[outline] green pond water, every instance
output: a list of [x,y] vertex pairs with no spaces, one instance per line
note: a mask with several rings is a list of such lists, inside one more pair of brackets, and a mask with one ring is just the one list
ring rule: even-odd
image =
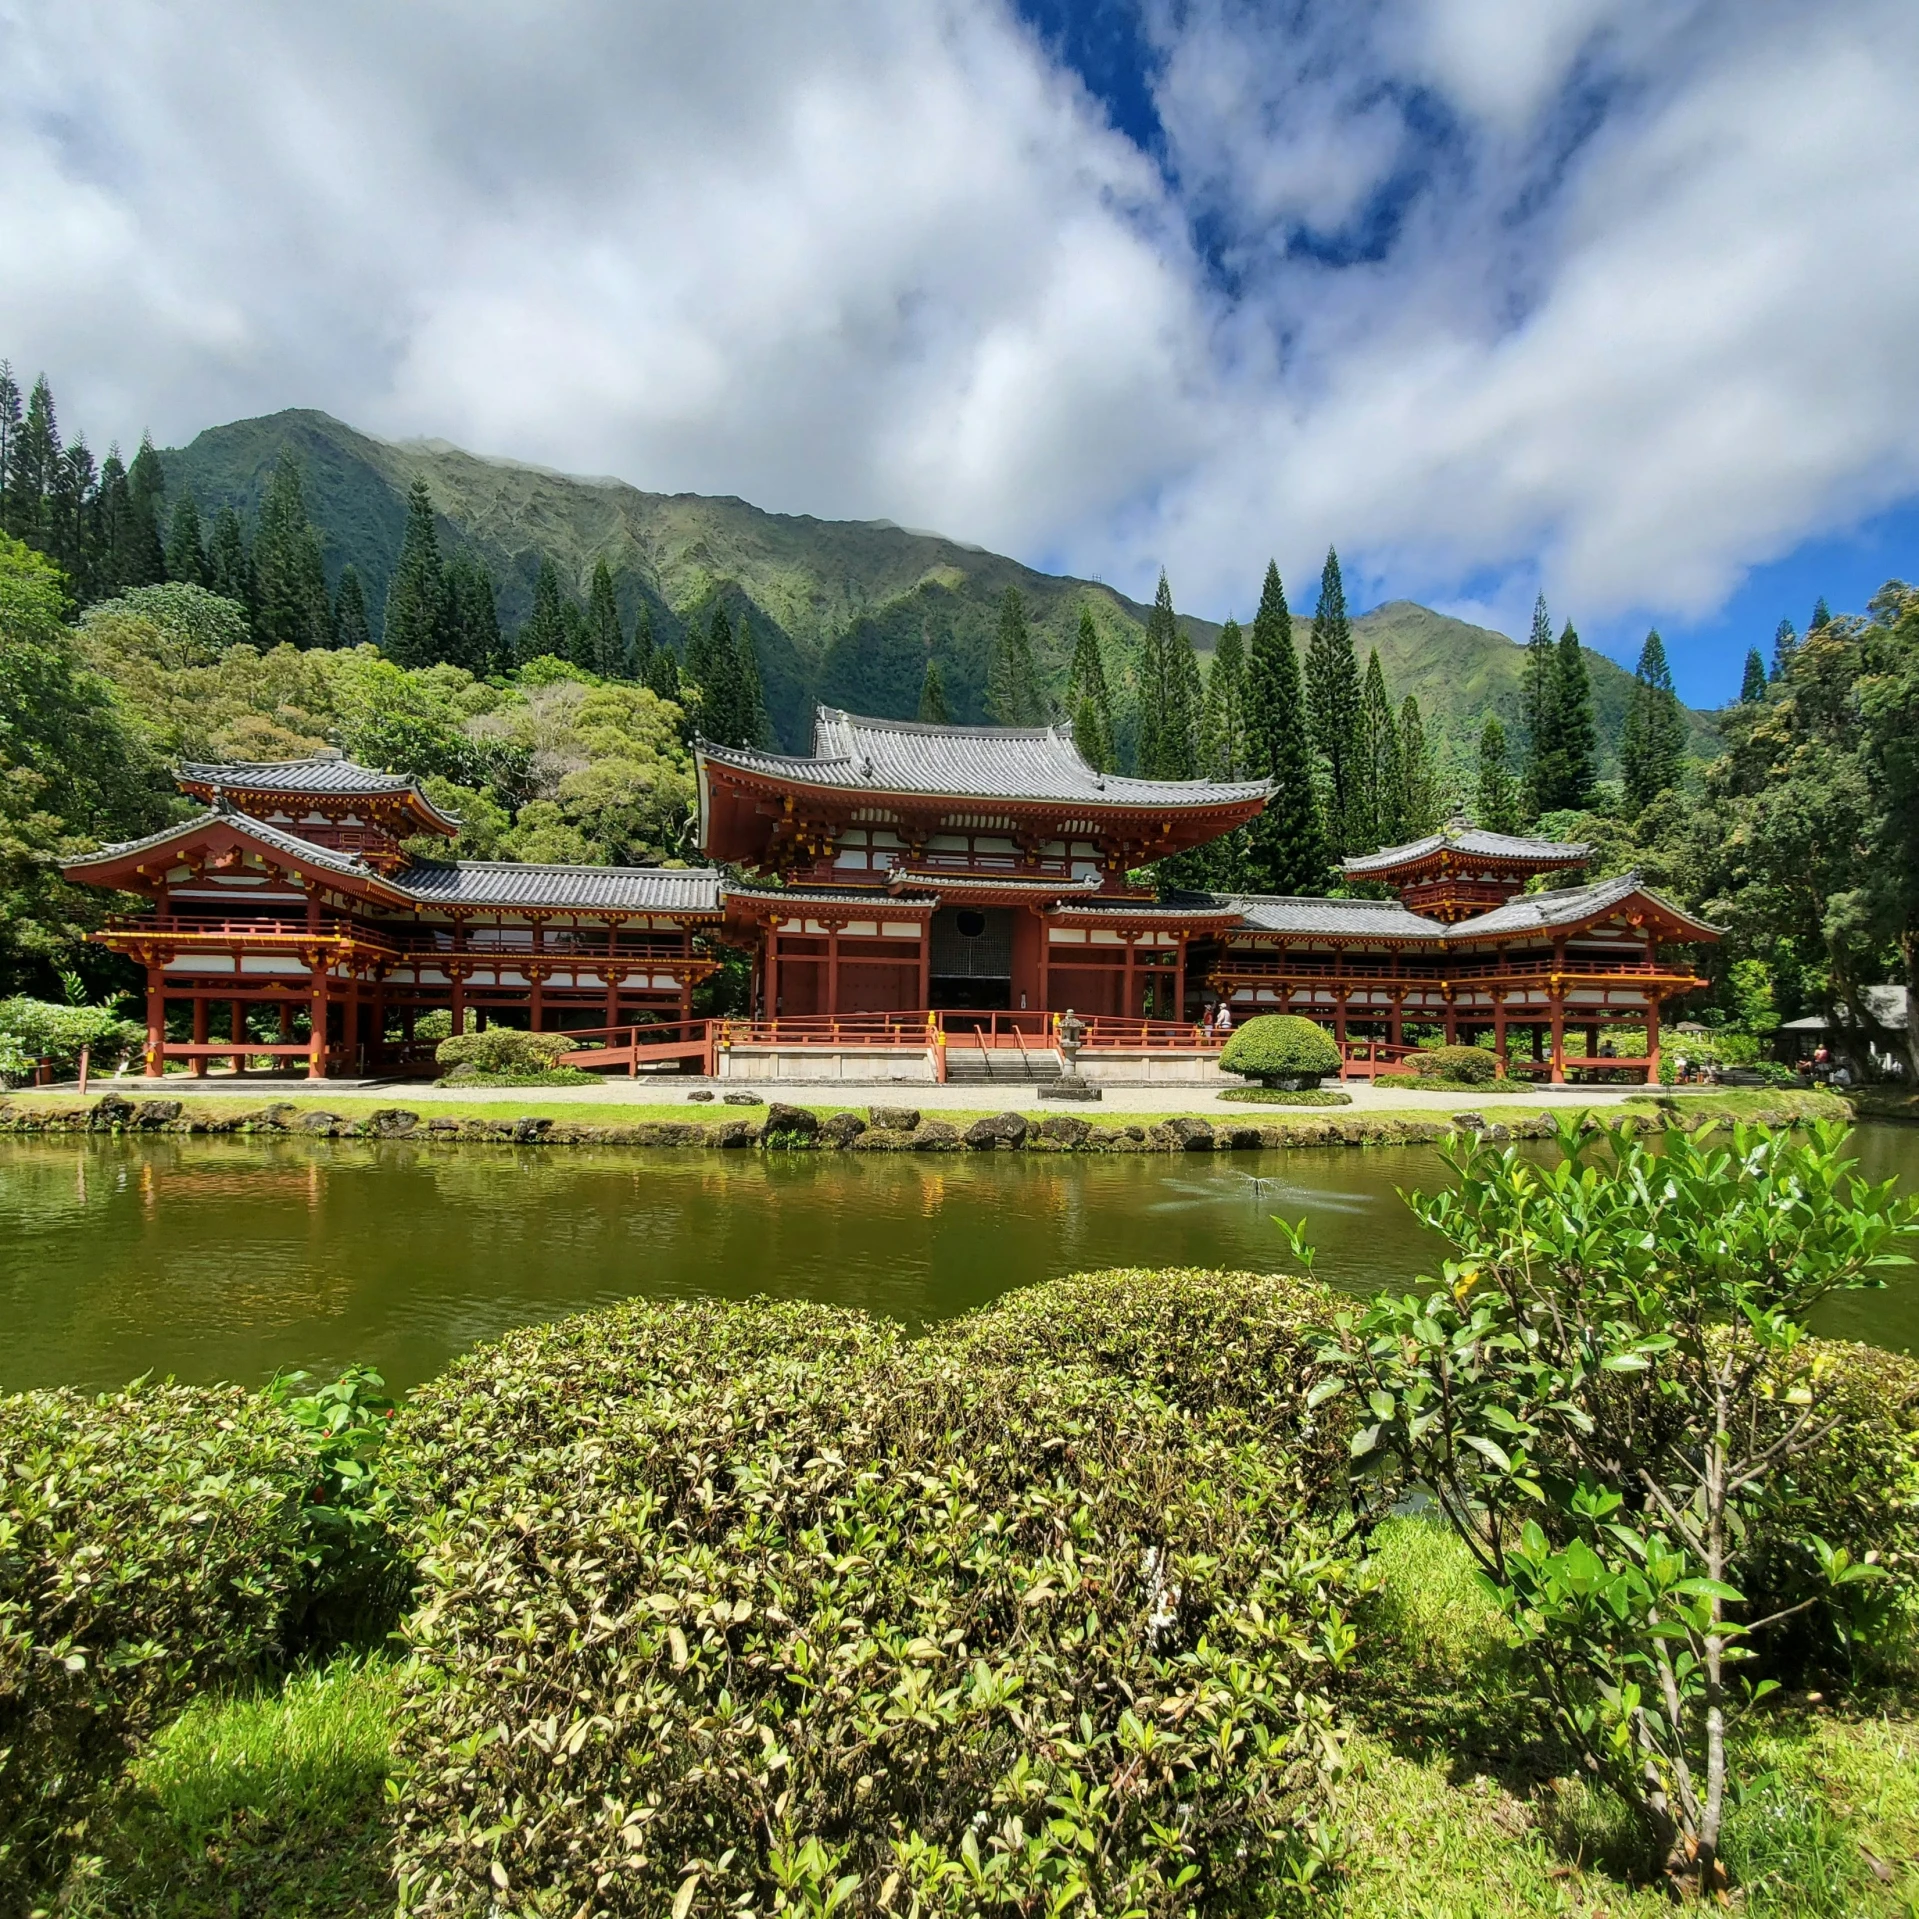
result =
[[[1380,1148],[1167,1157],[875,1156],[426,1147],[390,1142],[0,1140],[0,1391],[61,1384],[105,1389],[149,1370],[191,1381],[261,1382],[279,1365],[316,1369],[369,1360],[401,1387],[431,1376],[454,1354],[509,1329],[633,1296],[792,1295],[852,1306],[919,1325],[965,1311],[1021,1284],[1074,1271],[1120,1265],[1278,1266],[1273,1213],[1308,1217],[1325,1279],[1359,1293],[1412,1278],[1438,1257],[1394,1189],[1440,1183],[1445,1170],[1430,1148]],[[1895,1275],[1887,1290],[1831,1301],[1819,1330],[1919,1349],[1919,1279]],[[1869,1173],[1919,1182],[1919,1129],[1861,1127],[1853,1145]]]

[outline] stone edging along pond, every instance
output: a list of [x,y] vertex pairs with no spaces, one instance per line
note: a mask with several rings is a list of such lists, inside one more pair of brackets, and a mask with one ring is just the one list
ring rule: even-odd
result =
[[[907,1152],[1018,1150],[1087,1153],[1140,1153],[1433,1143],[1464,1124],[1497,1139],[1549,1137],[1553,1127],[1548,1111],[1504,1112],[1490,1122],[1481,1114],[1350,1113],[1263,1121],[1178,1116],[1136,1123],[1097,1124],[1069,1113],[986,1115],[963,1126],[908,1107],[872,1106],[866,1118],[844,1110],[823,1118],[809,1109],[775,1102],[753,1117],[590,1125],[531,1116],[499,1119],[429,1117],[395,1105],[355,1118],[287,1101],[240,1111],[193,1111],[197,1101],[161,1098],[131,1099],[110,1093],[89,1105],[35,1106],[19,1099],[0,1100],[0,1135],[244,1136],[405,1140],[416,1143]],[[1842,1102],[1827,1095],[1790,1094],[1731,1113],[1715,1103],[1679,1101],[1619,1109],[1625,1117],[1694,1127],[1731,1118],[1777,1125],[1847,1114]]]

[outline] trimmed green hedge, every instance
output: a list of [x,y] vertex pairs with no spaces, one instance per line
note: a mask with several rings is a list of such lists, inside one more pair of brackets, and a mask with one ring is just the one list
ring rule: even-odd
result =
[[1416,1052],[1406,1062],[1420,1077],[1437,1079],[1459,1085],[1484,1086],[1492,1084],[1497,1076],[1497,1060],[1493,1053],[1483,1048],[1467,1045],[1448,1045]]
[[96,1794],[148,1730],[197,1691],[241,1680],[277,1664],[306,1579],[307,1545],[299,1508],[311,1473],[310,1453],[285,1413],[241,1389],[141,1385],[96,1400],[71,1392],[36,1392],[0,1399],[0,1884],[27,1890],[56,1873]]
[[1316,1022],[1298,1015],[1257,1015],[1238,1028],[1229,1039],[1218,1063],[1224,1071],[1261,1080],[1300,1079],[1313,1083],[1340,1070],[1341,1060],[1337,1046]]
[[532,1033],[495,1025],[482,1032],[470,1032],[447,1038],[437,1045],[434,1058],[444,1068],[470,1067],[482,1074],[539,1073],[551,1070],[562,1055],[576,1048],[573,1038],[563,1033]]
[[[1039,1289],[917,1342],[858,1315],[789,1303],[631,1305],[509,1338],[458,1363],[402,1417],[425,1583],[402,1749],[399,1862],[408,1911],[639,1915],[754,1909],[969,1912],[1000,1906],[1157,1914],[1255,1906],[1318,1811],[1338,1743],[1324,1686],[1346,1645],[1347,1566],[1330,1545],[1296,1454],[1275,1439],[1302,1422],[1297,1326],[1271,1284],[1135,1274]],[[1107,1329],[1084,1355],[1072,1329]]]

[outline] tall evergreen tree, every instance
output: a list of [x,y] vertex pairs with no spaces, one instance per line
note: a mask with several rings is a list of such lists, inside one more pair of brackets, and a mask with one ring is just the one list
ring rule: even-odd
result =
[[1118,770],[1111,697],[1096,626],[1089,606],[1081,605],[1076,642],[1069,671],[1066,710],[1073,725],[1075,744],[1085,761],[1103,774]]
[[206,588],[210,583],[209,567],[197,504],[191,493],[184,494],[171,516],[165,559],[166,576],[171,580]]
[[522,664],[541,657],[565,658],[566,626],[563,609],[564,602],[557,573],[550,559],[542,556],[536,578],[531,611],[517,632],[514,652],[517,663]]
[[1145,779],[1186,780],[1197,774],[1197,667],[1189,640],[1179,629],[1166,574],[1162,571],[1148,622],[1140,669],[1138,748],[1138,775]]
[[569,595],[562,598],[561,613],[563,634],[559,657],[586,672],[592,672],[595,650],[593,638],[586,615],[578,603]]
[[36,548],[42,545],[46,502],[53,487],[62,450],[53,396],[44,375],[40,375],[31,389],[23,418],[10,447],[6,494],[8,518],[4,531]]
[[1767,672],[1764,661],[1757,648],[1753,648],[1747,654],[1739,699],[1742,704],[1750,704],[1763,700],[1768,682]]
[[129,522],[127,544],[118,569],[120,587],[163,583],[168,577],[160,528],[164,511],[165,477],[163,467],[149,435],[145,434],[128,473]]
[[[702,736],[715,744],[738,747],[751,744],[738,652],[724,603],[715,603],[699,659],[699,725]],[[689,645],[689,672],[694,670],[694,650]]]
[[1517,834],[1522,826],[1520,784],[1508,767],[1506,731],[1497,717],[1488,717],[1480,733],[1474,817],[1479,826],[1490,833]]
[[23,417],[21,392],[9,362],[0,359],[0,531],[11,530],[9,491],[15,445],[22,427]]
[[603,556],[597,561],[592,575],[587,608],[587,618],[592,654],[590,670],[604,678],[618,677],[623,671],[627,657],[627,644],[619,616],[612,578]]
[[1401,764],[1399,782],[1401,805],[1398,836],[1408,842],[1435,831],[1441,822],[1442,806],[1439,777],[1416,697],[1409,694],[1402,704],[1398,726]]
[[936,659],[929,651],[916,716],[920,723],[943,726],[950,724],[950,716],[943,683]]
[[1371,851],[1382,845],[1400,843],[1403,817],[1403,768],[1397,724],[1376,648],[1372,650],[1362,683],[1355,827],[1358,837],[1352,851]]
[[1821,594],[1816,602],[1809,623],[1808,634],[1820,631],[1831,622],[1832,617],[1825,597]]
[[652,650],[646,673],[646,685],[659,699],[676,702],[681,699],[681,684],[677,657],[670,646],[658,643]]
[[1253,884],[1280,895],[1322,893],[1328,880],[1326,843],[1320,822],[1306,706],[1292,630],[1292,619],[1276,564],[1269,561],[1248,653],[1248,698],[1249,773],[1273,783],[1273,796],[1250,830],[1249,874]]
[[[117,577],[102,562],[101,521],[94,464],[84,439],[78,437],[61,452],[55,464],[51,487],[44,504],[40,544],[45,553],[63,570],[82,604],[118,590]],[[120,491],[124,517],[128,517],[124,477]]]
[[1009,727],[1031,727],[1044,723],[1047,712],[1018,588],[1009,586],[1003,595],[989,668],[986,701],[989,717],[998,725]]
[[1681,776],[1685,739],[1684,722],[1659,632],[1651,630],[1641,650],[1622,735],[1620,751],[1622,781],[1627,802],[1635,813],[1658,794],[1677,786]]
[[742,745],[760,747],[771,744],[771,730],[765,704],[763,681],[751,632],[749,615],[743,610],[735,637],[736,667],[735,678]]
[[406,526],[400,555],[389,584],[383,623],[383,646],[388,656],[404,668],[425,668],[447,658],[448,610],[445,576],[430,491],[424,478],[416,478],[409,489]]
[[650,603],[642,596],[636,618],[629,656],[628,672],[630,677],[643,684],[649,684],[655,648]]
[[446,566],[444,582],[446,618],[445,658],[480,677],[510,667],[500,629],[494,583],[483,562],[470,553],[457,552]]
[[333,623],[335,646],[345,650],[371,643],[371,636],[363,592],[356,567],[349,563],[343,570],[335,598]]
[[1360,718],[1361,688],[1337,553],[1330,548],[1321,575],[1320,593],[1305,665],[1305,681],[1312,740],[1324,777],[1327,827],[1336,853],[1357,852],[1366,830],[1362,792]]
[[1782,618],[1775,631],[1773,655],[1769,677],[1774,683],[1782,678],[1798,645],[1798,635],[1790,619]]
[[215,593],[245,607],[252,616],[256,605],[256,590],[249,547],[238,513],[230,506],[223,506],[216,515],[213,533],[208,546],[208,587]]
[[1247,697],[1248,672],[1244,636],[1237,620],[1229,618],[1223,626],[1205,682],[1200,721],[1200,771],[1209,778],[1232,781],[1243,777],[1250,763]]
[[1589,678],[1578,636],[1568,621],[1554,650],[1554,682],[1544,751],[1534,763],[1535,788],[1529,798],[1536,814],[1560,810],[1582,810],[1590,804],[1595,775],[1596,737]]
[[281,453],[263,503],[252,555],[256,599],[255,632],[262,646],[289,644],[300,648],[325,647],[331,640],[331,610],[324,579],[318,537],[307,517],[299,465],[289,448]]
[[1521,790],[1521,808],[1534,818],[1544,809],[1541,798],[1553,780],[1546,764],[1557,730],[1557,653],[1544,594],[1536,597],[1522,673],[1522,707],[1526,732]]

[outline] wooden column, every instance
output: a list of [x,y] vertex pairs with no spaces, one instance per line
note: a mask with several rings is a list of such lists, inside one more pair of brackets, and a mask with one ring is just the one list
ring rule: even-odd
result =
[[830,1016],[839,1012],[839,992],[840,958],[839,952],[840,928],[838,921],[828,921],[827,1002],[825,1010]]
[[147,973],[146,1044],[144,1065],[146,1077],[159,1078],[164,1073],[165,995],[163,968],[150,966]]
[[779,919],[775,916],[769,918],[766,935],[766,994],[765,1017],[770,1020],[778,1019],[780,1007],[779,986]]
[[1401,991],[1395,991],[1392,996],[1389,1024],[1389,1043],[1396,1048],[1404,1046],[1403,1027],[1403,1005],[1405,994]]
[[1176,956],[1172,1016],[1174,1020],[1183,1020],[1185,1016],[1185,998],[1188,933],[1182,928],[1178,934],[1178,943]]
[[530,982],[529,1015],[529,1030],[536,1033],[543,1030],[543,998],[544,968],[534,964],[527,969]]
[[1454,1003],[1450,999],[1445,1002],[1444,1019],[1444,1041],[1449,1046],[1457,1044],[1457,1015]]
[[1044,907],[1034,906],[1028,909],[1033,913],[1036,922],[1038,943],[1037,986],[1038,1010],[1044,1015],[1050,1008],[1049,966],[1050,962],[1050,928]]
[[1564,1023],[1564,1007],[1563,988],[1555,983],[1551,995],[1551,1060],[1550,1081],[1554,1084],[1565,1084]]
[[313,968],[310,985],[310,1025],[308,1079],[325,1079],[328,1075],[327,1050],[329,1015],[328,990],[329,981],[323,963],[316,963]]
[[619,975],[616,970],[609,968],[605,980],[606,990],[604,1011],[606,1027],[613,1028],[618,1026]]
[[1139,1017],[1134,981],[1136,935],[1128,934],[1124,936],[1125,948],[1122,994],[1122,1016],[1128,1018]]
[[[247,1037],[244,1012],[244,1002],[236,997],[231,1004],[230,1036],[237,1045],[243,1046]],[[245,1052],[235,1053],[233,1065],[236,1076],[244,1071],[246,1060]]]
[[451,970],[451,1034],[460,1036],[465,1030],[466,1007],[465,1002],[465,969],[457,966]]
[[690,1021],[692,1017],[691,1003],[693,990],[693,981],[690,974],[684,972],[679,979],[679,1014],[682,1022]]
[[930,1011],[930,941],[931,923],[929,917],[920,922],[918,951],[919,969],[918,1010],[923,1013]]
[[1651,1085],[1658,1083],[1660,1060],[1660,1038],[1661,1008],[1658,999],[1649,999],[1646,1008],[1645,1021],[1647,1065],[1646,1070],[1646,1084]]
[[1502,1079],[1507,1076],[1505,999],[1503,993],[1495,993],[1493,1026],[1495,1059],[1495,1077]]
[[[196,1046],[205,1046],[209,1037],[209,1003],[204,990],[200,989],[195,994],[192,1004],[192,1034]],[[194,1077],[204,1077],[207,1072],[207,1056],[197,1051],[192,1060],[191,1070]]]

